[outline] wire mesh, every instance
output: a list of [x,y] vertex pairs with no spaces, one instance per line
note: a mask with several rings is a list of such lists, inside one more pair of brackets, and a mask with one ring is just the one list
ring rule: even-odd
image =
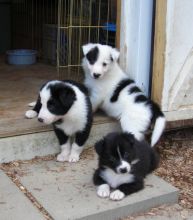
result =
[[41,61],[52,64],[57,66],[58,71],[60,78],[67,78],[80,81],[83,76],[80,66],[81,66],[82,51],[81,46],[89,42],[107,44],[115,46],[115,30],[111,31],[108,27],[109,24],[116,24],[116,8],[117,0],[12,0],[12,48],[25,48],[38,50],[38,56]]

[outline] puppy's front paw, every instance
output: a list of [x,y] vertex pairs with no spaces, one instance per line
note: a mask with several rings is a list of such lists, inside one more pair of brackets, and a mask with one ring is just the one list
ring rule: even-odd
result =
[[97,195],[100,197],[104,198],[109,197],[110,193],[110,188],[108,184],[103,184],[99,186],[98,185],[97,191]]
[[69,160],[67,161],[72,162],[78,162],[80,158],[79,155],[80,154],[75,153],[71,153],[69,157]]
[[29,108],[30,107],[34,107],[36,104],[35,100],[34,102],[28,103]]
[[27,112],[26,110],[25,117],[29,119],[34,118],[37,116],[37,112],[33,110],[28,110]]
[[117,200],[122,200],[125,196],[125,194],[119,190],[116,190],[110,194],[110,199],[112,200],[119,201]]
[[57,155],[57,161],[60,162],[68,161],[69,159],[69,155],[66,155],[61,153]]

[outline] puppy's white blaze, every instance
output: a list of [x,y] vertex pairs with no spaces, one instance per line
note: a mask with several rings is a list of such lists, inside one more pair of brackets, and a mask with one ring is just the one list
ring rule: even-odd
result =
[[119,201],[117,200],[122,200],[125,196],[125,195],[122,191],[118,190],[116,190],[110,194],[110,199],[112,200]]
[[112,188],[116,188],[122,184],[126,183],[130,183],[134,181],[134,176],[131,174],[127,173],[123,174],[119,174],[115,173],[112,169],[108,168],[103,171],[102,171],[100,175],[101,175],[101,176]]
[[97,187],[97,194],[98,196],[103,198],[108,197],[109,197],[110,193],[110,188],[108,184],[103,184]]
[[33,110],[28,110],[27,112],[26,110],[25,117],[30,119],[32,118],[35,118],[37,116],[37,112]]
[[131,161],[131,165],[133,165],[139,162],[141,160],[137,159],[134,159],[136,160]]
[[120,164],[116,169],[117,169],[117,172],[121,173],[120,170],[122,169],[126,169],[127,171],[127,173],[129,173],[131,169],[131,165],[127,162],[122,160],[121,162],[121,166]]
[[154,128],[151,139],[151,145],[152,147],[156,144],[160,137],[163,132],[163,131],[165,127],[166,120],[165,117],[158,117],[156,120],[154,127]]
[[45,124],[50,124],[56,121],[61,118],[61,116],[57,116],[53,114],[48,111],[47,106],[46,108],[43,104],[42,107],[39,113],[38,117],[43,119]]

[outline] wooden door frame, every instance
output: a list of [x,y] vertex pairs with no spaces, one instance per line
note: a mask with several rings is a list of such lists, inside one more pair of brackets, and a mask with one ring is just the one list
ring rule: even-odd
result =
[[162,104],[162,95],[164,83],[164,79],[165,59],[166,39],[166,22],[167,4],[167,0],[156,0],[155,13],[155,29],[154,40],[153,57],[152,78],[152,83],[151,98],[161,106]]

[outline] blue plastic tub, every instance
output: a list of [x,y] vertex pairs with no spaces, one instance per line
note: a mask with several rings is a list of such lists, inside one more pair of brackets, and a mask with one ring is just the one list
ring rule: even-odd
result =
[[22,49],[18,49],[16,50],[10,50],[6,52],[7,56],[7,61],[9,64],[16,65],[30,65],[36,63],[37,50],[36,52],[36,50]]

